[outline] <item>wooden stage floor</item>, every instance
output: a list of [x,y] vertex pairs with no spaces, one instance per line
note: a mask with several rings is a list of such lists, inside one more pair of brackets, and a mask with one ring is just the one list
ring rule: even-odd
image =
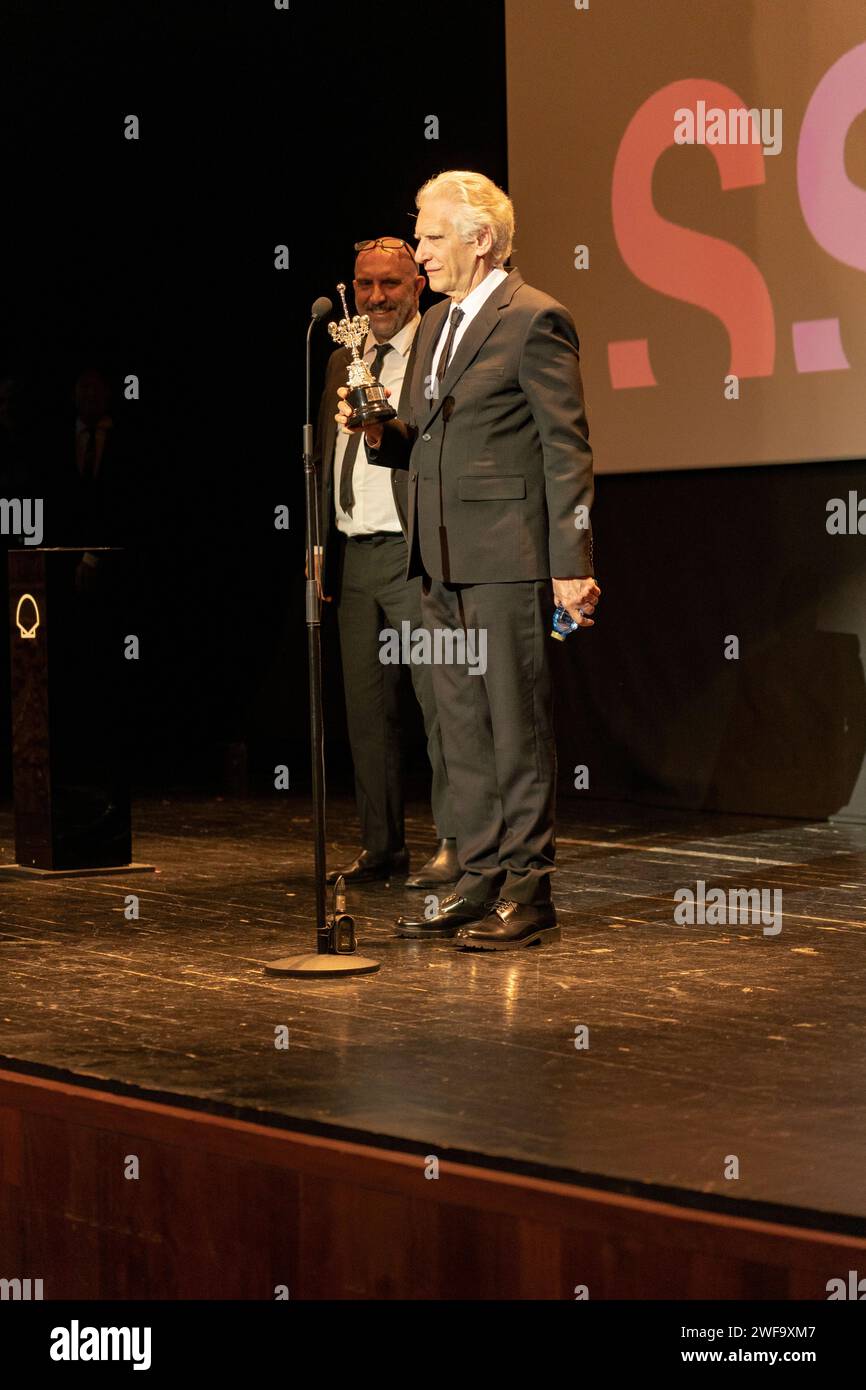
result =
[[[310,807],[301,799],[153,800],[137,804],[135,854],[158,867],[158,874],[37,881],[0,875],[0,1051],[5,1067],[299,1131],[700,1207],[859,1235],[866,1233],[866,1012],[866,826],[763,820],[584,803],[561,808],[556,897],[564,930],[561,945],[511,954],[464,954],[449,945],[402,942],[391,935],[393,917],[425,899],[398,886],[358,889],[349,898],[363,949],[381,961],[379,974],[341,983],[287,981],[264,976],[265,962],[313,947]],[[760,924],[676,926],[674,893],[699,881],[710,887],[783,890],[782,930],[766,936]],[[328,853],[339,863],[354,853],[358,825],[348,799],[330,800]],[[431,829],[423,808],[416,807],[407,832],[416,865],[430,849]],[[0,811],[0,864],[13,862],[12,816]],[[140,898],[139,920],[124,918],[126,895]],[[289,1049],[275,1048],[275,1029],[289,1028]],[[575,1029],[586,1026],[589,1047],[575,1048]]]

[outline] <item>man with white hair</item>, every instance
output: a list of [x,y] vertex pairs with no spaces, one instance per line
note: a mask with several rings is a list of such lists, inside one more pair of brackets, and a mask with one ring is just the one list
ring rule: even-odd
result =
[[[431,918],[399,918],[398,935],[415,939],[453,938],[459,948],[506,950],[557,940],[560,935],[550,889],[554,860],[555,750],[548,646],[553,604],[566,607],[580,626],[591,626],[600,591],[593,575],[590,511],[594,484],[575,327],[567,308],[525,283],[517,268],[506,269],[514,234],[514,206],[488,177],[469,171],[447,171],[425,184],[417,195],[416,256],[433,290],[448,296],[422,318],[408,403],[404,393],[399,419],[365,428],[367,458],[384,467],[408,469],[408,575],[422,574],[422,610],[426,629],[464,632],[487,638],[486,672],[455,664],[434,665],[433,674],[448,773],[458,821],[459,883]],[[344,428],[350,412],[342,392],[337,418]]]

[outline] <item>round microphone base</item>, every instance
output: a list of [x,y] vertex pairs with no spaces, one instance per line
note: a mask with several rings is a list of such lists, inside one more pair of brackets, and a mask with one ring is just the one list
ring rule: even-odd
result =
[[381,964],[370,958],[353,953],[337,954],[310,953],[283,958],[264,967],[264,974],[293,978],[343,978],[374,973],[379,970]]

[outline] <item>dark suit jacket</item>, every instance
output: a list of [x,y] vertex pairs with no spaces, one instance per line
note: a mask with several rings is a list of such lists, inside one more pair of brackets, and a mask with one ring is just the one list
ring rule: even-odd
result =
[[71,427],[67,426],[56,455],[59,464],[46,479],[46,546],[134,548],[147,536],[146,511],[150,487],[142,483],[141,444],[126,432],[123,424],[115,423],[107,433],[96,479],[86,481],[78,473],[76,454],[76,437]]
[[452,305],[447,298],[425,313],[415,339],[416,364],[399,419],[386,424],[380,449],[367,452],[370,461],[395,469],[408,469],[408,577],[425,571],[433,578],[460,584],[587,576],[592,573],[592,530],[576,527],[576,507],[591,507],[593,496],[592,460],[579,363],[579,342],[569,310],[526,283],[514,268],[489,297],[464,333],[437,395],[430,399],[434,348]]
[[[337,427],[334,417],[338,404],[337,389],[347,384],[347,371],[352,352],[346,348],[337,348],[327,362],[325,382],[318,414],[315,453],[319,484],[320,520],[320,541],[324,548],[323,565],[323,587],[326,594],[333,596],[339,593],[340,567],[340,554],[333,489],[334,481],[334,459],[337,437]],[[406,470],[392,472],[392,490],[399,520],[405,537],[407,530],[407,504],[408,484]],[[420,324],[410,351],[399,402],[392,401],[395,407],[406,408],[420,329]]]

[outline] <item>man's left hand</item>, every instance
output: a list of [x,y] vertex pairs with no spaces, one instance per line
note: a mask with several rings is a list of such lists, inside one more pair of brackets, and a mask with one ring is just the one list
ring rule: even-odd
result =
[[592,615],[602,592],[592,576],[579,578],[552,578],[553,592],[555,604],[566,609],[580,626],[594,626]]

